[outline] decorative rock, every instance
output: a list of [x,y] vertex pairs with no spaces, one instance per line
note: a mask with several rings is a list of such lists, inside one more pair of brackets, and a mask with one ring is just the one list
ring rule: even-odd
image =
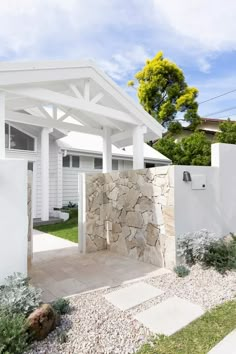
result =
[[47,337],[48,334],[53,330],[54,330],[59,323],[60,322],[60,318],[58,314],[54,311],[53,307],[49,304],[43,304],[40,308],[36,309],[32,314],[31,313],[27,320],[28,330],[31,335],[37,340],[42,340]]

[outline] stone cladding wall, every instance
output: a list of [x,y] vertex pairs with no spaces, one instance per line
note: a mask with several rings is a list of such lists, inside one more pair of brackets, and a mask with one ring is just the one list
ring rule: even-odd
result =
[[175,243],[174,200],[174,166],[166,166],[140,170],[120,171],[105,174],[87,175],[86,178],[86,251],[89,252],[97,251],[109,248],[111,251],[149,263],[162,267],[173,268],[176,262]]

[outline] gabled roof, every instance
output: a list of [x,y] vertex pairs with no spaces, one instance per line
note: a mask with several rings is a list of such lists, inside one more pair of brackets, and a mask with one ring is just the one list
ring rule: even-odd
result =
[[[91,61],[73,61],[75,62],[55,61],[57,62],[7,63],[0,63],[0,90],[5,91],[7,95],[6,105],[7,113],[6,119],[22,123],[88,133],[101,136],[103,127],[109,127],[112,132],[112,141],[117,146],[127,146],[132,144],[132,128],[138,125],[145,127],[145,140],[153,140],[162,137],[162,126],[156,121],[137,103],[112,80]],[[40,106],[41,108],[51,104],[56,108],[60,108],[64,113],[64,117],[54,115],[53,120],[45,114],[43,118],[38,116],[19,113],[19,109],[27,109]],[[68,120],[68,115],[72,116],[73,120]]]
[[[91,155],[102,155],[103,146],[102,137],[96,136],[75,132],[70,132],[67,136],[61,139],[57,140],[57,143],[60,148],[64,150],[67,150],[73,153],[74,152]],[[148,145],[144,143],[144,157],[146,161],[159,162],[168,164],[172,162],[166,157],[159,152]],[[133,159],[133,146],[129,146],[124,148],[118,148],[112,144],[112,153],[113,157],[128,159]]]

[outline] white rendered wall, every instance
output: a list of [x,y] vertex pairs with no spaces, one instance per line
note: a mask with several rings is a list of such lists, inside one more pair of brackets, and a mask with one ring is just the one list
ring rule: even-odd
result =
[[[174,166],[175,184],[174,201],[175,199],[175,232],[176,236],[185,233],[198,231],[201,229],[206,229],[209,231],[214,232],[220,235],[222,234],[221,205],[218,181],[218,169],[211,167],[189,166]],[[183,174],[184,170],[190,172],[192,180],[197,176],[200,175],[206,176],[206,188],[197,190],[192,189],[192,182],[183,182]]]
[[2,284],[4,279],[15,272],[20,272],[27,275],[27,236],[28,228],[27,205],[27,161],[21,160],[5,159],[7,160],[0,160],[0,240],[1,244],[0,249],[0,284]]
[[[176,236],[188,232],[198,231],[203,228],[222,236],[226,235],[231,232],[236,233],[236,145],[226,144],[212,144],[212,167],[186,166],[175,166],[175,224]],[[192,182],[183,182],[183,171],[190,171],[193,180],[197,174],[206,176],[206,188],[202,190],[193,190],[191,186]]]
[[222,216],[222,225],[223,233],[226,234],[230,232],[236,232],[236,145],[228,144],[212,144],[212,166],[219,168],[219,184],[221,204],[222,208],[221,212]]

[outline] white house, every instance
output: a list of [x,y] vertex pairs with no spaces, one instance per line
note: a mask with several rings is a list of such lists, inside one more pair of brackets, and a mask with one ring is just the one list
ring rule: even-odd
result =
[[[103,168],[102,152],[103,146],[101,137],[77,132],[69,132],[67,135],[58,130],[54,130],[50,133],[49,140],[49,213],[55,208],[60,208],[70,202],[78,203],[78,173],[85,172],[102,172]],[[5,122],[5,134],[6,158],[22,158],[28,160],[28,168],[33,171],[34,180],[33,193],[33,215],[36,219],[41,217],[41,146],[40,142],[41,128],[30,125],[26,125],[19,123]],[[121,148],[112,145],[112,170],[128,170],[133,168],[133,146]],[[160,166],[170,164],[170,160],[148,145],[144,143],[144,166],[149,167]]]
[[54,207],[59,208],[70,201],[77,202],[77,178],[78,172],[90,172],[94,170],[108,172],[112,169],[136,169],[143,168],[144,164],[148,167],[171,163],[168,159],[143,142],[162,137],[162,128],[141,106],[136,103],[107,76],[91,62],[49,62],[45,63],[0,63],[0,158],[22,158],[28,160],[28,168],[33,170],[34,181],[33,196],[34,216],[48,221],[50,212]]

